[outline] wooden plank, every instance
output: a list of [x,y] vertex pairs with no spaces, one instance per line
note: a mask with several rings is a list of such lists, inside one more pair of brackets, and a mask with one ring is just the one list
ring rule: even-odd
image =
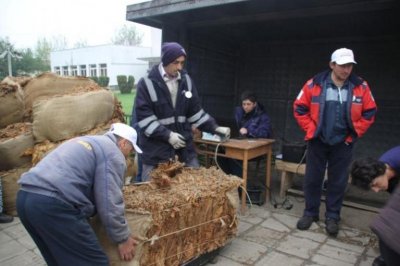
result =
[[283,171],[287,171],[292,173],[304,175],[305,173],[305,164],[301,164],[289,162],[287,162],[280,160],[275,160],[275,166],[277,170]]

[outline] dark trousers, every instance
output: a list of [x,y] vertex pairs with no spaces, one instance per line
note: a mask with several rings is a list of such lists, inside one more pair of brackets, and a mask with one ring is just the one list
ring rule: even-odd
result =
[[17,211],[22,223],[38,247],[47,264],[51,266],[61,265],[70,266],[109,265],[107,256],[101,248],[95,234],[84,215],[77,209],[55,198],[41,195],[20,190],[17,196]]
[[141,182],[143,181],[142,178],[143,165],[142,162],[142,156],[138,153],[136,153],[137,159],[137,174],[135,178],[134,179],[135,182]]
[[400,258],[400,254],[397,253],[393,250],[380,239],[379,240],[379,246],[381,254],[387,266],[395,266],[399,265]]
[[348,169],[352,159],[353,149],[353,144],[340,143],[335,145],[328,145],[317,139],[313,139],[308,142],[307,149],[307,160],[304,181],[305,206],[304,215],[309,216],[319,216],[320,201],[322,192],[322,185],[324,178],[326,167],[328,171],[326,202],[326,210],[325,217],[340,220],[340,213],[345,191],[348,181]]

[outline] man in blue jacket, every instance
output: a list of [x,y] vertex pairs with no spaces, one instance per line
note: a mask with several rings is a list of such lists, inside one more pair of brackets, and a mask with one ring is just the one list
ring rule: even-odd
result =
[[22,223],[36,244],[48,265],[82,266],[87,265],[109,265],[108,258],[101,248],[97,238],[87,219],[98,214],[109,237],[118,247],[121,260],[130,261],[134,256],[136,241],[130,232],[125,215],[125,209],[122,190],[126,168],[126,158],[135,149],[139,154],[143,151],[136,145],[137,135],[135,130],[127,125],[116,122],[106,134],[97,136],[85,136],[72,139],[62,144],[44,158],[34,167],[22,175],[19,181],[20,187],[17,197],[17,211]]
[[196,88],[192,80],[183,68],[184,63],[186,59],[186,52],[180,44],[173,42],[162,44],[161,59],[161,63],[153,67],[149,74],[138,82],[137,91],[135,102],[135,110],[139,128],[140,126],[139,142],[144,151],[142,155],[143,168],[142,173],[142,180],[147,182],[150,178],[149,173],[154,168],[160,163],[168,161],[178,156],[179,161],[184,162],[187,167],[199,167],[199,164],[193,143],[192,128],[198,128],[199,130],[217,134],[227,137],[231,134],[229,128],[218,126],[213,118],[202,109]]
[[[272,131],[269,117],[265,111],[263,105],[257,100],[257,96],[254,92],[248,91],[244,91],[241,95],[241,106],[237,106],[235,109],[235,120],[239,135],[240,138],[272,138]],[[228,174],[232,174],[237,176],[242,177],[242,163],[241,161],[228,158],[224,157],[218,157],[218,163],[221,168],[224,172]],[[257,161],[260,158],[256,158]]]
[[235,107],[235,120],[236,124],[239,129],[240,136],[248,138],[271,138],[272,134],[271,126],[269,117],[265,111],[263,105],[259,102],[258,102],[256,94],[250,91],[244,91],[241,95],[241,106]]

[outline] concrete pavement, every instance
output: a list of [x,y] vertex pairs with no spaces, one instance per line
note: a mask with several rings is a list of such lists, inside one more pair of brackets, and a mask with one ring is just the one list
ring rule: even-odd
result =
[[[249,265],[260,266],[264,265],[283,266],[327,265],[344,266],[349,265],[370,266],[373,260],[378,254],[377,242],[374,234],[369,230],[368,225],[371,220],[376,214],[347,207],[343,207],[341,229],[337,238],[328,237],[325,232],[323,220],[313,224],[309,231],[300,231],[296,229],[296,223],[302,212],[303,206],[302,198],[296,198],[288,197],[294,205],[290,210],[275,208],[270,205],[264,206],[251,206],[245,215],[240,215],[239,232],[237,237],[223,248],[212,265],[217,266],[226,266]],[[14,222],[9,224],[0,224],[0,266],[46,265],[39,252],[17,217]]]

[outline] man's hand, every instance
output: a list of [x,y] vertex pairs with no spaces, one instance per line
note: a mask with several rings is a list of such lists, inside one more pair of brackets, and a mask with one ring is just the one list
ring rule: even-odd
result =
[[121,243],[118,244],[118,249],[121,260],[128,261],[132,260],[134,258],[136,246],[139,243],[131,236],[129,236],[129,237],[125,242]]
[[183,148],[187,145],[186,144],[184,137],[180,134],[175,132],[171,132],[169,136],[169,138],[168,142],[172,145],[174,149],[178,149]]
[[239,132],[241,135],[246,136],[248,132],[248,130],[244,127],[240,129]]
[[222,139],[226,140],[230,138],[230,128],[228,127],[217,127],[215,131],[215,133],[221,137]]

